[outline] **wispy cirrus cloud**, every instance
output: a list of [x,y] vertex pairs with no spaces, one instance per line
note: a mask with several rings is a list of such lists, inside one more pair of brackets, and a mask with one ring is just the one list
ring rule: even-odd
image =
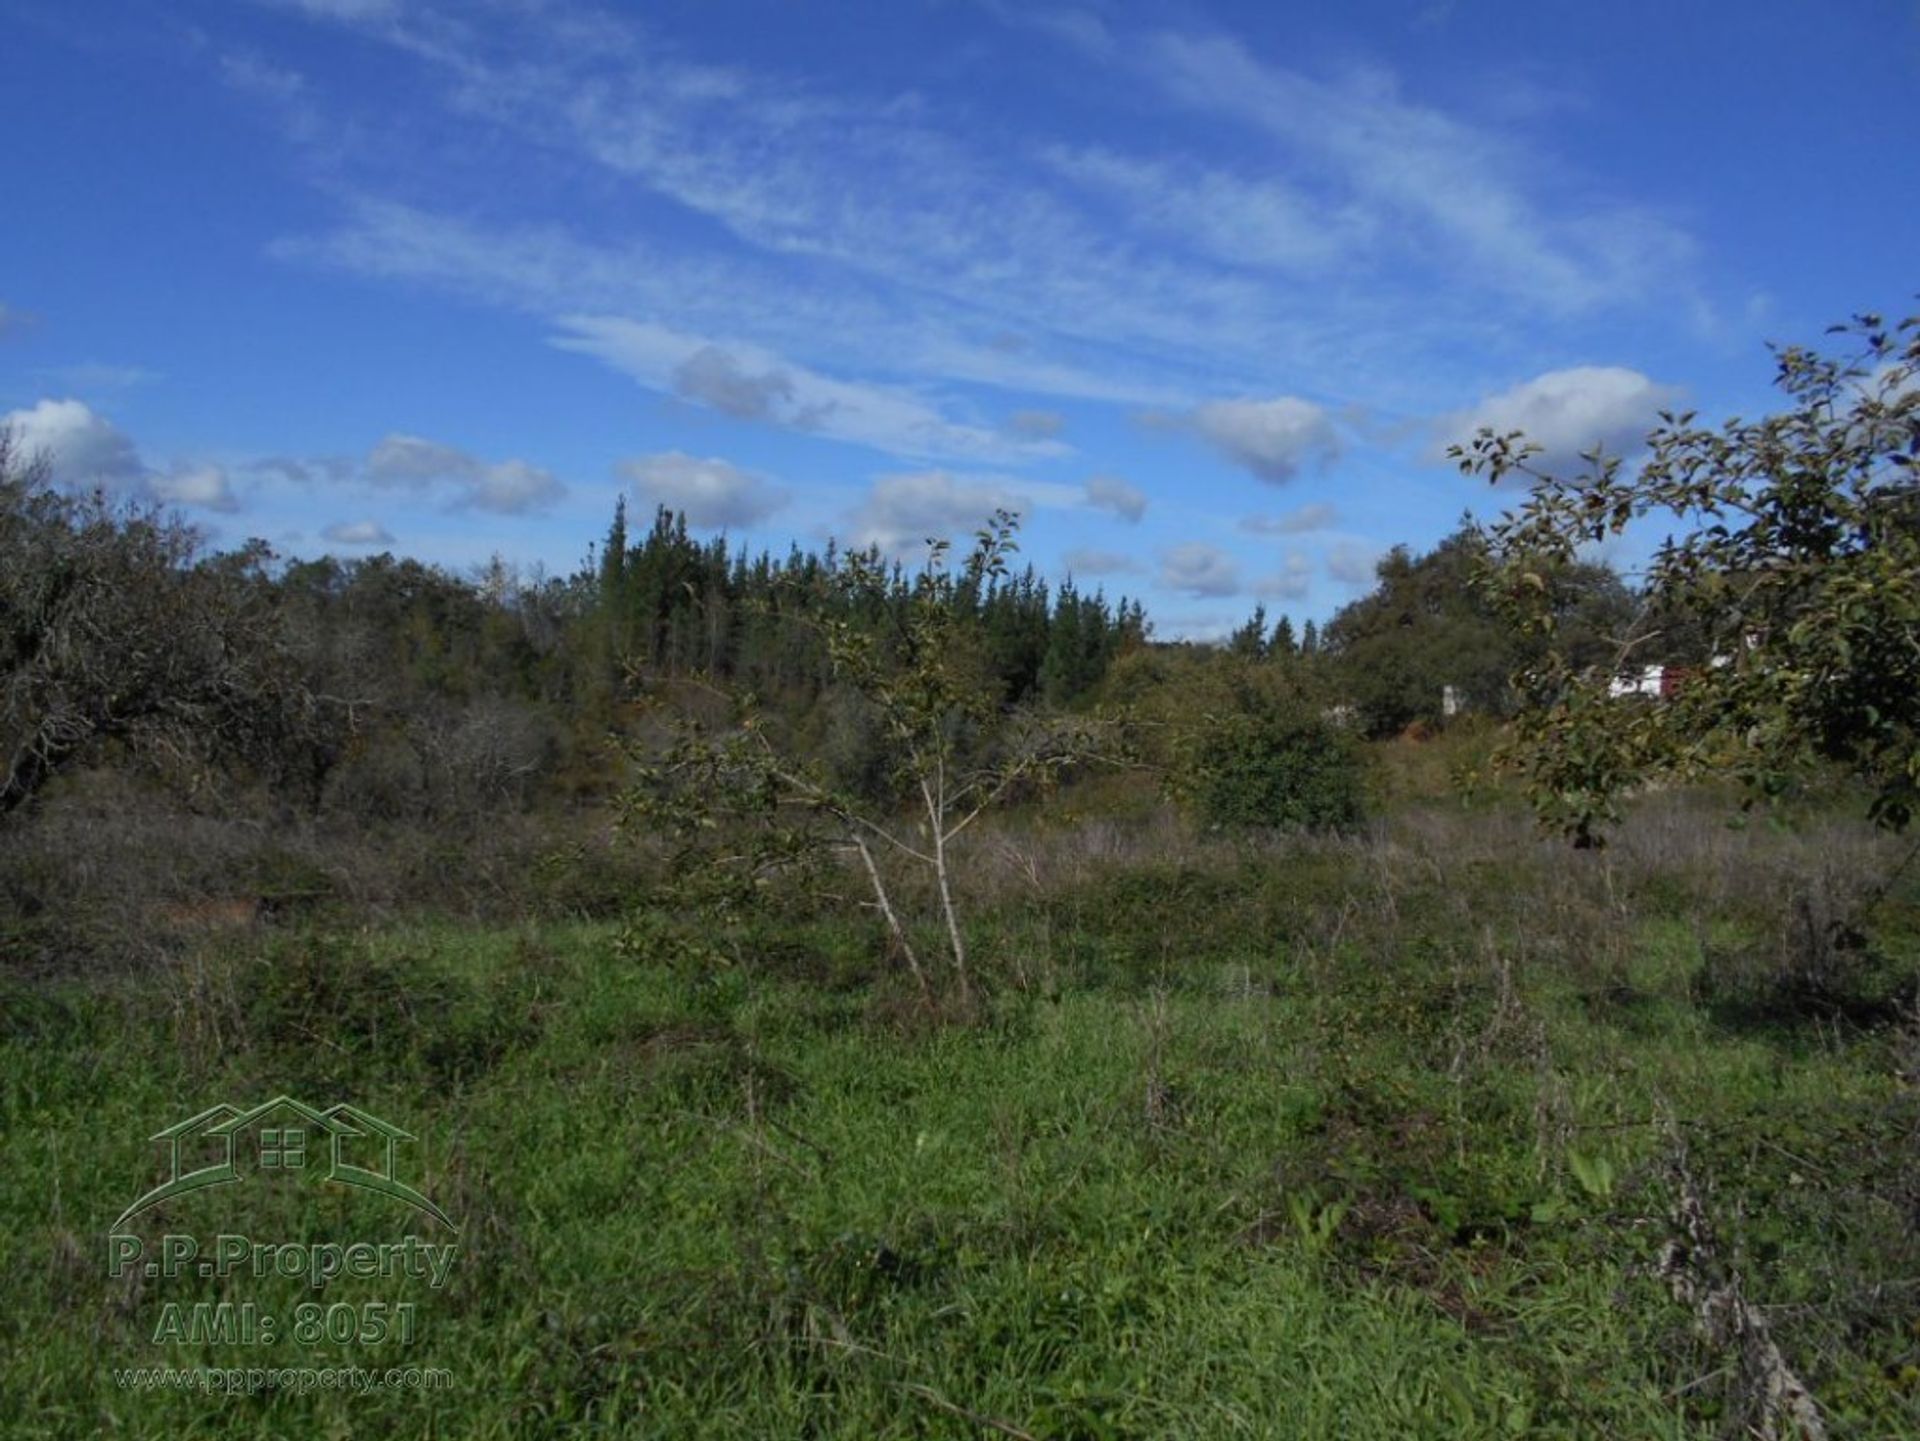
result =
[[[748,342],[843,383],[974,383],[1151,404],[1246,388],[1279,370],[1336,390],[1433,408],[1431,377],[1461,337],[1500,333],[1503,300],[1513,321],[1640,300],[1685,270],[1686,237],[1650,212],[1591,203],[1517,142],[1403,95],[1394,77],[1379,69],[1320,76],[1264,59],[1223,32],[1130,30],[1074,10],[1026,23],[1129,81],[1134,95],[1233,124],[1251,149],[1241,166],[1199,163],[1195,154],[1025,136],[912,93],[838,93],[759,68],[693,60],[619,17],[561,4],[491,15],[509,30],[482,41],[441,8],[316,0],[307,9],[409,52],[437,82],[430,92],[450,115],[566,156],[628,186],[635,203],[702,218],[723,243],[594,241],[549,221],[483,221],[365,199],[342,229],[289,242],[281,251],[377,274],[426,277],[557,315],[616,319],[735,340],[682,377],[685,391],[780,418],[806,414],[765,371],[735,372]],[[1022,354],[997,349],[988,338],[1011,331],[1027,338]]]
[[1587,202],[1571,213],[1549,206],[1534,159],[1518,143],[1403,95],[1397,76],[1381,67],[1360,67],[1331,80],[1257,58],[1241,41],[1223,34],[1164,32],[1151,37],[1139,50],[1140,71],[1159,91],[1186,106],[1248,125],[1334,176],[1331,189],[1354,206],[1361,232],[1383,245],[1438,244],[1456,267],[1472,267],[1483,284],[1530,304],[1565,311],[1642,298],[1670,281],[1691,259],[1692,243],[1677,226],[1647,209]]
[[307,79],[297,70],[272,63],[251,50],[236,50],[223,53],[219,60],[221,77],[228,86],[265,104],[278,113],[289,138],[299,144],[313,144],[321,137],[325,122],[310,93]]
[[38,373],[46,380],[57,383],[61,388],[83,393],[117,392],[151,384],[161,379],[160,373],[145,367],[92,362],[84,362],[50,368]]
[[1008,419],[1006,428],[1010,433],[1025,439],[1053,439],[1065,430],[1066,418],[1057,411],[1035,408],[1016,410]]
[[1042,159],[1063,178],[1093,192],[1124,212],[1134,226],[1157,235],[1165,242],[1227,265],[1312,275],[1336,268],[1368,241],[1377,223],[1357,206],[1325,204],[1286,181],[1118,153],[1110,149],[1051,146],[1042,151]]
[[1062,554],[1062,561],[1070,575],[1078,577],[1094,577],[1138,574],[1146,570],[1140,561],[1125,553],[1089,547],[1075,547]]
[[1328,529],[1338,523],[1339,515],[1334,507],[1325,503],[1310,503],[1278,516],[1254,515],[1242,518],[1238,523],[1239,529],[1252,534],[1265,535],[1299,535]]
[[651,323],[610,316],[566,316],[552,342],[557,348],[592,355],[655,390],[719,410],[738,419],[755,420],[862,444],[896,455],[997,462],[1068,454],[1069,448],[1056,440],[1010,437],[992,427],[952,418],[934,403],[907,388],[849,381],[831,377],[751,343],[712,340]]
[[350,22],[389,21],[399,18],[403,13],[402,0],[255,0],[271,7],[298,11],[316,17]]

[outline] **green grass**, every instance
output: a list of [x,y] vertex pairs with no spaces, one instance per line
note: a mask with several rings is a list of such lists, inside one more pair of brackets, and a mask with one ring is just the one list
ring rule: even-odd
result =
[[[657,935],[643,960],[604,925],[484,932],[447,925],[238,938],[141,978],[9,984],[0,994],[0,1229],[13,1292],[0,1325],[0,1428],[10,1435],[1374,1437],[1718,1436],[1733,1406],[1721,1369],[1648,1267],[1665,1235],[1669,1111],[1746,1281],[1841,1436],[1920,1435],[1911,1214],[1913,1097],[1897,1078],[1894,1029],[1739,1017],[1701,998],[1698,935],[1675,896],[1645,906],[1605,945],[1574,912],[1549,923],[1553,875],[1446,856],[1424,876],[1335,846],[1119,861],[1041,894],[976,904],[979,952],[998,959],[992,997],[965,1024],[917,1020],[865,924],[797,914],[736,936],[745,965],[693,974]],[[451,1370],[450,1392],[222,1397],[121,1391],[114,1366],[263,1364],[245,1348],[152,1343],[161,1300],[215,1295],[215,1282],[108,1280],[104,1240],[112,1218],[153,1174],[152,1131],[221,1098],[244,1103],[284,1091],[320,1103],[346,1098],[415,1132],[417,1182],[461,1223],[451,1285],[336,1281],[325,1299],[415,1299],[422,1335],[410,1348],[278,1347],[265,1364],[410,1364]],[[386,1202],[329,1189],[251,1186],[175,1202],[171,1228],[284,1237],[388,1239],[397,1228]],[[246,1280],[224,1294],[288,1309],[301,1287]]]

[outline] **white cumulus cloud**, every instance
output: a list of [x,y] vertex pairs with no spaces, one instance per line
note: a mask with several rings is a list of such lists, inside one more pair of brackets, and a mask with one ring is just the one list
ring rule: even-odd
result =
[[1090,548],[1074,548],[1065,552],[1062,558],[1067,570],[1075,576],[1101,576],[1139,573],[1143,568],[1137,560],[1122,553]]
[[1237,594],[1241,587],[1238,564],[1230,554],[1219,547],[1203,542],[1187,542],[1169,548],[1161,557],[1160,583],[1167,588],[1196,597],[1222,597]]
[[1442,418],[1435,428],[1431,458],[1440,458],[1448,445],[1468,442],[1482,426],[1503,433],[1519,429],[1543,451],[1530,462],[1540,469],[1565,473],[1578,466],[1580,453],[1599,445],[1615,455],[1628,455],[1639,449],[1661,410],[1679,407],[1685,395],[1679,387],[1658,383],[1632,368],[1586,366],[1547,372]]
[[22,454],[46,458],[52,483],[72,489],[101,489],[141,501],[169,506],[186,506],[231,513],[240,507],[225,470],[214,465],[177,463],[165,471],[149,466],[130,437],[120,427],[78,399],[45,400],[0,417],[0,426],[10,426]]
[[362,520],[351,522],[337,522],[326,526],[322,532],[323,539],[336,544],[358,546],[391,545],[395,539],[380,523],[370,520]]
[[1329,552],[1326,563],[1329,577],[1350,588],[1361,589],[1371,586],[1376,578],[1376,567],[1380,552],[1362,543],[1355,541],[1342,541]]
[[70,487],[139,488],[147,472],[131,439],[117,426],[78,400],[42,400],[31,408],[10,412],[0,423],[11,427],[17,448],[27,456],[44,455],[54,483]]
[[147,479],[147,490],[157,500],[166,505],[188,505],[225,513],[237,512],[239,504],[224,468],[212,465],[179,466],[170,471],[150,473]]
[[785,419],[802,429],[812,428],[813,418],[791,411],[795,385],[792,375],[774,365],[757,371],[719,346],[706,345],[692,353],[675,368],[671,382],[676,393],[739,419],[762,421]]
[[1256,581],[1253,588],[1256,595],[1263,599],[1283,599],[1296,600],[1305,598],[1310,591],[1313,567],[1306,556],[1298,552],[1288,552],[1281,570]]
[[683,513],[690,524],[704,529],[749,526],[767,517],[787,503],[787,493],[761,476],[718,458],[698,458],[676,450],[627,459],[617,467],[639,499]]
[[453,508],[471,508],[499,514],[526,514],[557,502],[565,493],[565,486],[547,470],[516,458],[492,464],[457,448],[412,435],[394,433],[383,438],[369,454],[365,475],[376,484],[424,488],[442,483],[453,487]]
[[425,485],[439,479],[470,476],[480,469],[480,461],[455,448],[410,435],[396,433],[388,435],[377,443],[368,456],[367,475],[377,483]]
[[1095,508],[1108,511],[1132,523],[1138,523],[1143,517],[1148,504],[1147,496],[1139,488],[1116,476],[1103,474],[1090,477],[1085,485],[1087,503]]
[[1316,404],[1296,397],[1284,396],[1266,400],[1240,399],[1205,403],[1192,412],[1191,423],[1200,434],[1226,456],[1264,481],[1282,485],[1306,468],[1330,463],[1340,453],[1340,439],[1326,411]]
[[883,476],[875,481],[864,503],[849,517],[850,539],[859,546],[877,545],[887,555],[903,558],[918,555],[928,538],[959,538],[979,528],[998,509],[1030,514],[1030,498],[996,481],[963,478],[937,470]]
[[517,459],[486,465],[479,476],[471,485],[461,503],[473,508],[500,514],[521,514],[543,508],[565,495],[565,487],[547,470]]

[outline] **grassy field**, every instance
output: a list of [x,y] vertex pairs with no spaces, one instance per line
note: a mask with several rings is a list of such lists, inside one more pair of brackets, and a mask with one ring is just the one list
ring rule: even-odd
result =
[[[1836,926],[1899,857],[1892,844],[1837,821],[1731,829],[1708,803],[1654,797],[1604,856],[1554,849],[1506,809],[1406,805],[1361,839],[1248,843],[1198,837],[1156,808],[1089,820],[1070,795],[978,842],[966,897],[988,993],[929,1015],[890,962],[876,921],[798,896],[716,938],[671,915],[486,927],[420,920],[360,930],[345,916],[201,934],[129,973],[8,980],[0,992],[0,1229],[12,1294],[0,1322],[0,1429],[13,1436],[1715,1437],[1757,1417],[1754,1348],[1714,1343],[1672,1277],[1750,1304],[1839,1437],[1920,1436],[1920,1099],[1910,990],[1920,952],[1920,893],[1910,875],[1880,900],[1863,942]],[[220,1100],[247,1104],[277,1095],[357,1104],[411,1130],[410,1175],[460,1226],[449,1283],[337,1279],[323,1299],[417,1303],[413,1343],[254,1347],[153,1341],[167,1299],[226,1299],[284,1313],[314,1295],[304,1280],[108,1277],[112,1217],[156,1177],[155,1130]],[[200,1192],[133,1225],[297,1240],[394,1238],[406,1228],[384,1198],[286,1182]],[[226,1396],[122,1389],[114,1368],[159,1365],[445,1367],[448,1390]],[[1717,1244],[1663,1252],[1692,1196]]]

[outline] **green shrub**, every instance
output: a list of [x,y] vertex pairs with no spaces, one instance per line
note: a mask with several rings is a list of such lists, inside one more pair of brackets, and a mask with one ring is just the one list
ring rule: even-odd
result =
[[1238,827],[1323,830],[1351,826],[1362,817],[1362,769],[1354,745],[1325,721],[1301,708],[1279,707],[1219,716],[1197,748],[1193,792],[1201,815],[1209,824]]

